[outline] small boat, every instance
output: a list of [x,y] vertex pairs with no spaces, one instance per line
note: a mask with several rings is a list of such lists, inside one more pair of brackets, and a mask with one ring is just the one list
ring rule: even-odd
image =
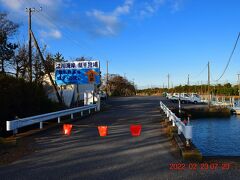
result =
[[232,107],[232,110],[238,115],[240,115],[240,107]]

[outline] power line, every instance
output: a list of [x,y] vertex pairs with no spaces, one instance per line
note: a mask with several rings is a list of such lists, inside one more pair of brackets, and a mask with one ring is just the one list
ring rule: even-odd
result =
[[[84,42],[82,40],[81,41],[82,43],[80,43],[77,39],[73,38],[72,37],[76,36],[71,32],[69,28],[66,28],[62,26],[64,25],[57,24],[55,20],[46,12],[41,14],[43,16],[38,16],[39,18],[43,18],[49,22],[47,23],[51,23],[49,24],[57,29],[61,29],[62,33],[63,32],[62,34],[66,40],[73,42],[76,47],[78,47],[82,48],[86,50],[90,50],[89,49],[96,55],[99,54],[105,58],[106,58],[106,55],[100,52],[97,53],[94,49],[95,48],[90,48],[89,42],[88,44],[85,40]],[[84,43],[84,45],[82,44]]]
[[192,78],[195,78],[199,76],[207,69],[208,65],[208,62],[201,71],[195,76]]
[[233,49],[231,54],[229,58],[226,66],[222,74],[221,75],[216,81],[218,81],[222,78],[226,71],[228,67],[234,53],[237,46],[240,35],[240,31],[238,35],[238,36]]

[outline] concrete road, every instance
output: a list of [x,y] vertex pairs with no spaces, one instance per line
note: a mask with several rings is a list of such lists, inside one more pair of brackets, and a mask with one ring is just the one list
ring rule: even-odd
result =
[[[161,129],[160,121],[163,117],[158,108],[160,97],[129,97],[125,98],[114,98],[109,102],[111,106],[108,110],[90,116],[84,119],[79,119],[74,122],[73,130],[71,136],[64,136],[60,127],[38,134],[35,138],[37,150],[30,154],[11,164],[0,167],[0,180],[19,179],[88,179],[187,179],[224,179],[226,178],[235,179],[240,171],[233,169],[229,171],[215,170],[216,171],[188,170],[169,170],[169,164],[174,163],[181,162],[181,158],[174,155],[173,149],[170,141],[163,133]],[[135,123],[143,125],[142,133],[140,137],[131,137],[129,129],[129,125]],[[99,137],[96,125],[109,125],[109,135],[106,137]]]

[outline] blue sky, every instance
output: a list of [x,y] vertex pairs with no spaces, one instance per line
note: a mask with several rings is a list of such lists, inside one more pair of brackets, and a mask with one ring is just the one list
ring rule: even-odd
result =
[[[223,1],[213,0],[118,0],[111,1],[109,0],[38,0],[34,1],[26,0],[0,0],[0,10],[9,13],[9,18],[21,24],[20,32],[13,38],[23,41],[27,41],[27,15],[25,11],[25,7],[33,7],[37,8],[42,7],[42,11],[33,13],[33,30],[37,37],[41,45],[46,44],[49,52],[53,53],[60,52],[64,55],[65,59],[71,60],[77,57],[85,56],[100,60],[103,73],[105,73],[105,69],[106,61],[109,60],[109,69],[110,73],[125,74],[130,80],[134,80],[138,87],[146,87],[167,85],[167,74],[170,74],[170,85],[186,84],[187,80],[187,75],[190,74],[190,82],[194,84],[207,81],[207,69],[199,74],[210,60],[212,80],[217,79],[223,71],[235,43],[240,27],[239,21],[240,17],[239,6],[240,8],[240,1],[236,0]],[[237,75],[240,71],[240,43],[227,70],[220,82],[231,82],[236,83],[237,79]]]

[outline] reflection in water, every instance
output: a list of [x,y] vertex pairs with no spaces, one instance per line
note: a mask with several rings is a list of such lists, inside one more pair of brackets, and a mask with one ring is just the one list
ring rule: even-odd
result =
[[203,154],[205,156],[240,156],[240,116],[234,116],[234,115],[229,118],[218,118],[204,119],[200,119],[192,120],[191,123],[193,126],[193,142]]

